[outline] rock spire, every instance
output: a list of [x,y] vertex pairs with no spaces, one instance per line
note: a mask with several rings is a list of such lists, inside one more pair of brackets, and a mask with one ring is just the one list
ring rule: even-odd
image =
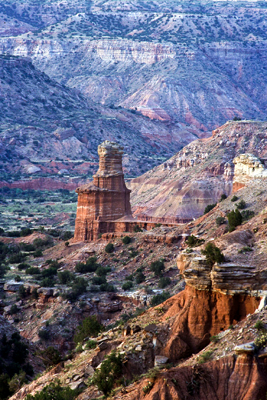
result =
[[75,227],[75,240],[79,241],[96,240],[100,233],[105,233],[106,231],[104,222],[117,220],[123,218],[132,219],[130,200],[130,190],[126,188],[122,166],[123,147],[114,142],[106,140],[98,146],[99,162],[99,168],[97,172],[93,177],[93,182],[77,188],[78,200],[77,213]]

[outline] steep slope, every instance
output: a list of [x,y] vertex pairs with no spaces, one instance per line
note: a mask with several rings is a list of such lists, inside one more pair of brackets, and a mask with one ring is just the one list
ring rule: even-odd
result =
[[[150,233],[142,232],[131,238],[134,244],[138,244],[140,254],[126,265],[119,260],[120,265],[115,272],[120,280],[127,267],[132,264],[133,271],[156,255],[157,251],[164,251],[166,259],[176,254],[181,277],[186,283],[186,288],[158,306],[150,308],[126,322],[122,329],[121,325],[104,332],[96,338],[97,346],[94,350],[83,346],[73,359],[65,362],[64,367],[59,365],[20,390],[11,399],[16,400],[25,398],[28,393],[35,393],[58,378],[63,386],[84,388],[78,399],[96,399],[102,394],[88,380],[98,368],[106,355],[116,348],[123,358],[123,386],[117,385],[110,397],[114,399],[135,400],[139,399],[162,400],[216,399],[221,400],[237,399],[256,400],[263,399],[267,391],[266,345],[267,341],[266,278],[259,280],[256,272],[266,276],[266,226],[267,216],[265,183],[259,179],[251,182],[249,186],[238,191],[239,198],[247,201],[250,210],[255,212],[255,216],[241,225],[231,234],[219,228],[216,232],[212,231],[216,218],[227,210],[236,207],[229,197],[223,201],[203,219],[203,217],[189,224],[173,228],[158,227]],[[169,241],[160,243],[160,234],[167,239],[166,231],[179,233],[198,234],[206,243],[191,249],[185,242],[173,243]],[[225,261],[220,264],[210,265],[200,251],[212,237],[214,243],[227,251]],[[103,239],[91,244],[97,251],[98,261],[114,256],[105,254]],[[76,260],[78,254],[67,248],[64,262]],[[123,257],[124,253],[118,245],[120,238],[114,239],[116,257]],[[216,272],[220,287],[207,283],[207,276],[214,277]],[[241,246],[251,247],[251,251],[240,252]],[[90,250],[87,246],[79,248],[80,254]],[[187,262],[182,265],[182,256],[187,256]],[[251,268],[254,274],[252,278],[246,269]],[[98,296],[98,304],[102,302],[102,297]],[[231,263],[235,263],[235,268],[229,268]],[[147,277],[148,269],[143,268]],[[104,320],[103,312],[101,307],[101,315]],[[146,284],[152,282],[146,279]],[[252,196],[256,201],[251,202]]]
[[125,146],[124,166],[127,173],[133,176],[157,164],[168,155],[172,155],[173,149],[179,149],[185,144],[197,137],[180,126],[167,126],[165,122],[151,121],[143,116],[122,110],[114,110],[95,105],[76,91],[56,82],[35,68],[29,59],[10,56],[0,56],[0,102],[1,106],[0,127],[1,131],[0,138],[0,181],[6,181],[19,180],[31,177],[41,177],[60,178],[68,182],[75,177],[81,180],[81,171],[84,179],[88,179],[95,172],[97,157],[97,146],[104,139],[115,140]]
[[[133,1],[121,2],[99,1],[95,0],[90,3],[71,0],[63,4],[54,0],[50,5],[28,1],[16,5],[10,0],[8,9],[11,17],[16,18],[23,32],[25,22],[35,27],[26,33],[10,35],[8,31],[3,33],[0,42],[0,51],[4,53],[30,57],[36,66],[58,81],[79,90],[96,102],[114,107],[122,107],[139,111],[150,118],[183,124],[187,129],[189,125],[197,135],[208,136],[212,130],[236,115],[242,118],[262,118],[265,112],[267,97],[265,85],[266,77],[266,5],[262,2],[204,2],[175,1],[169,2],[157,0],[152,2]],[[7,14],[7,6],[1,6],[0,11]]]
[[242,121],[238,122],[232,121],[215,130],[211,138],[197,140],[189,144],[169,160],[138,178],[133,179],[129,185],[132,190],[131,199],[135,215],[146,220],[155,219],[159,221],[180,222],[201,216],[207,205],[216,203],[223,194],[229,195],[232,190],[232,186],[234,167],[233,160],[237,154],[251,153],[263,159],[267,159],[267,124],[263,122]]

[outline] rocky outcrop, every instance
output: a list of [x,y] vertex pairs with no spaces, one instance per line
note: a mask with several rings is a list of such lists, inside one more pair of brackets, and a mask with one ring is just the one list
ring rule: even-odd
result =
[[173,297],[165,302],[165,305],[168,309],[163,318],[173,318],[169,339],[162,351],[162,355],[166,356],[172,361],[189,356],[193,353],[197,353],[210,342],[210,337],[226,329],[231,325],[245,318],[249,313],[253,313],[257,308],[261,298],[237,294],[235,296],[227,295],[211,290],[199,290],[192,286],[187,286],[184,291]]
[[259,158],[252,154],[246,154],[242,154],[236,157],[233,161],[235,165],[234,173],[233,186],[233,192],[234,192],[243,187],[246,186],[251,179],[263,179],[263,178],[267,179],[267,170],[263,162]]
[[234,169],[233,159],[240,154],[250,152],[262,159],[267,158],[266,133],[267,123],[261,122],[239,121],[241,122],[230,121],[221,127],[213,131],[213,137],[206,139],[199,139],[186,146],[173,157],[156,168],[139,177],[132,180],[130,186],[132,193],[131,198],[133,211],[135,216],[150,219],[159,218],[171,222],[182,222],[186,220],[196,218],[202,215],[206,206],[218,202],[222,194],[228,195],[232,193]]
[[208,264],[206,258],[196,253],[188,253],[185,251],[179,254],[177,258],[177,265],[180,272],[183,276],[187,285],[195,288],[199,290],[211,290],[225,294],[229,294],[233,295],[238,294],[245,294],[254,290],[256,292],[262,289],[262,280],[256,270],[252,265],[243,265],[231,262],[219,264],[215,263],[212,267]]
[[98,235],[105,229],[102,224],[101,229],[99,223],[103,222],[112,221],[122,218],[131,219],[130,190],[125,186],[124,177],[122,169],[122,160],[123,148],[114,142],[106,141],[98,146],[99,162],[99,170],[94,176],[93,182],[88,185],[77,188],[78,198],[77,213],[75,227],[75,234],[74,239],[77,241],[84,241],[97,239]]
[[[114,400],[122,399],[123,400],[190,400],[212,400],[216,399],[223,400],[257,400],[264,399],[267,389],[266,381],[267,375],[266,359],[259,360],[247,355],[239,356],[236,360],[235,356],[231,355],[202,365],[184,366],[160,373],[156,379],[144,379],[136,386],[129,388],[128,393],[115,396]],[[143,389],[151,382],[149,390]]]

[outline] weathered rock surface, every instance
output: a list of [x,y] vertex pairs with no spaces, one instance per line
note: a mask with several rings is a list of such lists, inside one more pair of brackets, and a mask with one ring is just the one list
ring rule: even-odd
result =
[[[204,134],[234,116],[253,118],[263,115],[266,105],[265,74],[266,31],[263,21],[266,16],[266,8],[254,4],[222,3],[171,2],[173,3],[131,1],[121,2],[104,2],[95,0],[91,3],[71,1],[59,8],[56,2],[46,7],[40,4],[34,8],[29,1],[8,12],[8,18],[17,17],[21,22],[21,31],[25,32],[25,17],[29,26],[27,35],[14,36],[8,37],[10,26],[2,36],[0,44],[2,52],[31,57],[36,66],[60,82],[78,89],[98,103],[137,110],[153,119],[178,122],[184,130]],[[2,13],[7,12],[3,6]]]
[[122,218],[132,219],[130,200],[130,190],[125,186],[124,177],[122,169],[122,160],[123,148],[114,142],[105,141],[98,147],[99,161],[99,170],[94,176],[93,183],[81,187],[77,189],[78,197],[77,214],[75,226],[75,235],[74,239],[77,241],[83,241],[97,239],[99,234],[104,232],[105,227],[98,225],[102,222],[113,221]]
[[247,185],[250,180],[259,178],[262,179],[267,179],[267,170],[264,164],[259,158],[252,154],[246,154],[242,154],[234,158],[233,163],[235,164],[233,184],[233,192],[234,192],[242,187]]
[[200,139],[191,143],[185,147],[168,161],[139,177],[132,180],[130,186],[132,207],[135,216],[141,219],[170,222],[181,222],[198,217],[203,214],[206,205],[216,203],[220,198],[222,194],[230,195],[233,184],[234,167],[233,160],[237,155],[249,152],[262,159],[267,159],[267,142],[266,123],[245,121],[237,122],[232,121],[215,130],[212,137],[207,139]]
[[244,355],[236,359],[233,355],[201,365],[188,366],[184,366],[160,373],[152,384],[149,393],[145,394],[143,389],[148,381],[143,379],[139,384],[129,388],[128,393],[118,395],[113,398],[116,400],[120,399],[127,400],[139,400],[143,399],[150,400],[185,400],[189,399],[208,400],[213,400],[216,398],[222,400],[259,400],[264,398],[267,388],[267,369],[265,360],[258,360],[252,357]]
[[[173,126],[172,135],[165,123],[152,121],[142,116],[123,110],[110,109],[97,105],[84,97],[76,91],[56,82],[35,68],[28,58],[0,55],[0,75],[1,91],[0,96],[1,108],[0,123],[1,127],[0,144],[0,164],[1,168],[0,175],[1,185],[10,184],[14,181],[22,181],[20,187],[37,188],[42,186],[42,180],[45,188],[66,187],[73,189],[73,183],[85,182],[96,170],[97,145],[104,139],[117,141],[125,146],[124,167],[127,172],[135,176],[148,168],[158,164],[160,157],[167,157],[172,155],[174,149],[178,150],[185,144],[195,139],[196,135],[189,133],[184,136],[184,132],[179,126]],[[171,149],[168,142],[172,142],[173,134],[176,138]]]
[[173,361],[189,356],[193,353],[196,353],[208,344],[211,336],[216,335],[221,331],[225,330],[232,324],[245,318],[249,313],[253,313],[259,305],[260,299],[246,295],[238,295],[232,296],[209,290],[199,290],[193,287],[186,286],[185,290],[163,303],[169,308],[164,317],[174,317],[169,338],[161,353]]

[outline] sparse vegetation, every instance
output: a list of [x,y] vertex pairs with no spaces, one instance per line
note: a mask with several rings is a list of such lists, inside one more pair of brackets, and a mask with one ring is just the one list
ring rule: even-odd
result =
[[96,385],[99,390],[103,392],[106,397],[109,394],[114,386],[118,381],[122,374],[122,356],[113,351],[110,355],[108,355],[102,363],[100,369],[96,370],[94,375],[90,382],[92,384]]
[[99,332],[103,329],[103,325],[99,323],[97,317],[95,316],[89,316],[83,320],[82,324],[78,326],[77,330],[74,337],[74,342],[77,344],[83,341],[86,337],[91,336],[97,336]]
[[213,352],[212,350],[208,350],[204,352],[198,356],[198,364],[202,364],[210,360],[211,360]]
[[75,400],[80,392],[79,390],[73,390],[68,387],[62,387],[60,383],[57,381],[48,385],[43,389],[39,392],[38,392],[34,395],[27,395],[25,399],[26,400]]
[[163,262],[162,260],[158,260],[153,262],[152,262],[150,266],[150,269],[153,273],[154,271],[155,276],[161,276],[163,271],[164,271],[165,267]]
[[213,203],[215,204],[211,204],[206,206],[204,212],[204,216],[206,214],[214,208],[216,207],[217,203]]
[[246,207],[246,202],[243,200],[240,201],[240,202],[236,204],[236,207],[239,209],[245,209]]
[[159,288],[163,289],[171,284],[171,279],[168,277],[164,277],[160,278],[158,286]]
[[226,194],[222,194],[220,198],[219,202],[221,202],[227,198],[227,195]]
[[112,243],[108,243],[105,248],[105,252],[107,253],[111,253],[114,252],[114,245]]
[[131,242],[131,238],[129,236],[125,236],[122,238],[122,242],[125,244],[129,244]]
[[242,216],[239,210],[237,209],[235,210],[233,210],[227,215],[229,227],[229,232],[230,232],[234,231],[237,226],[239,226],[242,222]]
[[163,292],[163,293],[155,295],[156,296],[153,296],[150,303],[152,307],[156,306],[164,302],[165,301],[171,296],[169,292]]
[[215,264],[213,263],[222,263],[224,260],[224,256],[219,248],[214,245],[214,243],[210,242],[205,246],[205,249],[201,251],[202,254],[206,256],[207,263],[211,266]]
[[238,198],[235,194],[231,199],[232,202],[236,202],[238,199]]
[[125,282],[122,286],[122,288],[125,292],[126,291],[130,290],[133,286],[133,283],[131,281],[127,281],[129,282]]
[[190,247],[195,247],[199,246],[204,243],[204,240],[202,239],[200,239],[193,235],[191,235],[187,237],[186,242]]

